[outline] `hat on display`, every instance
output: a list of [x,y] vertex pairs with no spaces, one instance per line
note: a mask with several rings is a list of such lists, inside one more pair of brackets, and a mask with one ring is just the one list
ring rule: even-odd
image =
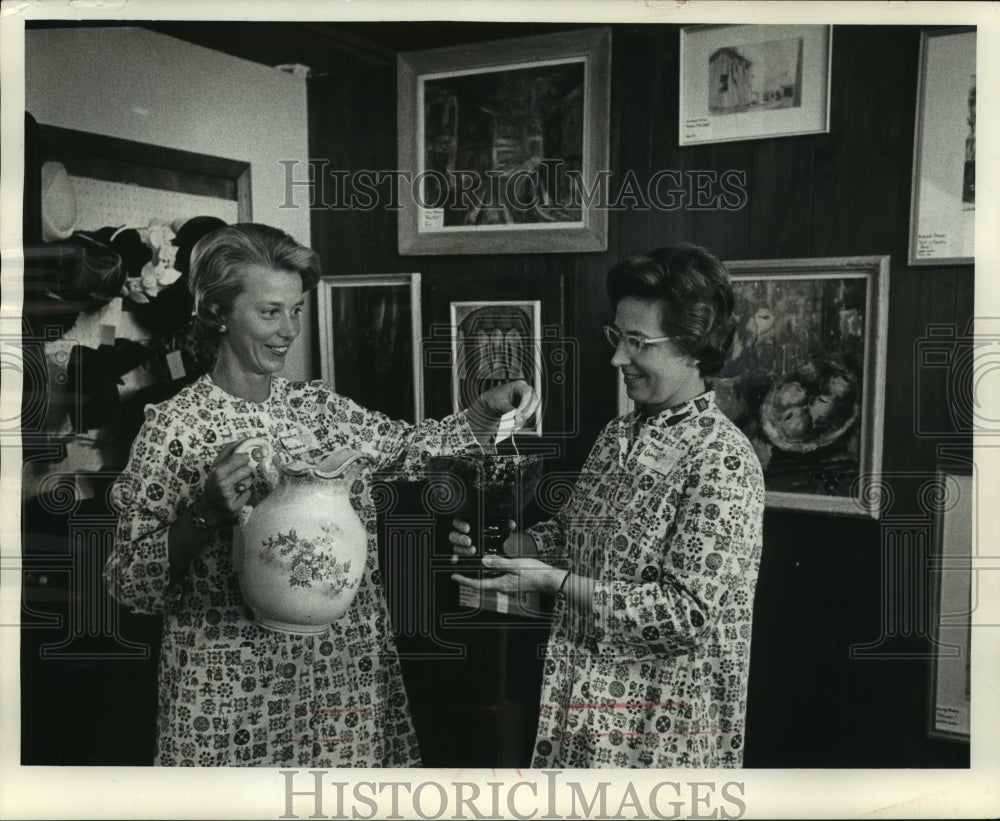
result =
[[53,242],[67,239],[73,234],[77,216],[77,207],[75,193],[70,176],[62,162],[48,161],[41,166],[41,221],[42,239],[46,242]]

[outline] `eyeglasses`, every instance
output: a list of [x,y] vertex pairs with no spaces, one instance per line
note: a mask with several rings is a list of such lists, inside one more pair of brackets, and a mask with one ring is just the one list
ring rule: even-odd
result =
[[604,325],[603,328],[604,333],[610,345],[616,350],[624,340],[626,346],[626,350],[631,354],[638,354],[642,352],[646,346],[666,341],[673,338],[668,336],[653,338],[648,338],[638,334],[624,334],[618,329],[611,325]]

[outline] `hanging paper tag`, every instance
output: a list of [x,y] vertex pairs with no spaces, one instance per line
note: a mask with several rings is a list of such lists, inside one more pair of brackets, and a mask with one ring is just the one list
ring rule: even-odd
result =
[[100,327],[100,340],[99,344],[102,346],[115,346],[116,329],[115,325],[103,324]]
[[186,372],[183,364],[183,360],[180,351],[174,351],[167,353],[166,360],[172,380],[176,380],[184,377]]
[[516,411],[512,410],[502,416],[499,422],[495,440],[497,444],[511,437],[516,428],[515,417]]
[[101,320],[102,324],[110,325],[115,328],[120,324],[122,316],[122,300],[121,296],[117,296],[107,303],[104,307],[101,313]]

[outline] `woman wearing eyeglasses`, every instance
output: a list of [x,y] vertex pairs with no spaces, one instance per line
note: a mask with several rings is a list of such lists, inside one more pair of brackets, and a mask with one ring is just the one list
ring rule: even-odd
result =
[[[733,293],[725,266],[703,248],[680,244],[628,258],[610,270],[606,286],[615,311],[614,323],[603,328],[636,410],[611,422],[599,435],[568,502],[554,518],[509,537],[503,556],[484,556],[483,565],[506,575],[481,579],[453,576],[460,584],[509,592],[532,590],[556,595],[553,624],[547,650],[533,767],[738,767],[742,765],[753,602],[761,554],[764,489],[761,467],[747,438],[719,409],[704,379],[720,370],[734,337]],[[456,555],[474,555],[467,523],[456,520],[450,538]]]

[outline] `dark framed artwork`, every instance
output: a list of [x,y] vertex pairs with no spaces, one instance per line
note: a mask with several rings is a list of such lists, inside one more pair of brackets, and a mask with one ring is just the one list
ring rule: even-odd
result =
[[[424,314],[423,368],[426,416],[440,419],[472,401],[477,393],[520,373],[540,393],[540,412],[517,433],[517,447],[543,456],[561,453],[562,442],[579,429],[579,354],[577,338],[567,331],[566,305],[572,304],[573,279],[562,271],[552,270],[540,256],[510,270],[498,265],[503,276],[492,277],[458,272],[437,278],[433,286],[424,288]],[[514,362],[489,356],[496,344],[478,347],[477,334],[488,326],[494,341],[498,329],[506,340],[507,331],[516,331],[509,338],[516,353]],[[501,355],[510,348],[500,345]]]
[[421,277],[419,273],[323,277],[318,288],[320,358],[322,377],[339,393],[356,401],[366,408],[379,411],[392,418],[417,423],[423,420],[423,381],[421,363]]
[[607,211],[590,196],[608,172],[611,37],[609,28],[595,28],[523,38],[405,53],[398,55],[398,97],[399,171],[410,176],[410,184],[401,186],[398,238],[400,254],[499,253],[604,251],[607,247]]
[[[450,303],[450,327],[452,331],[452,354],[455,365],[452,372],[452,412],[456,413],[469,407],[480,394],[492,387],[516,380],[523,380],[532,386],[543,403],[546,398],[543,394],[541,348],[541,300],[463,301]],[[533,427],[523,429],[517,433],[542,434],[542,416],[536,413]]]
[[889,260],[888,256],[727,262],[736,296],[737,329],[731,353],[720,374],[708,380],[723,411],[747,433],[764,470],[767,503],[771,507],[877,517],[877,503],[862,491],[862,480],[876,479],[881,472],[883,435]]
[[973,264],[975,252],[976,77],[977,32],[974,27],[922,31],[914,152],[909,255],[909,265]]

